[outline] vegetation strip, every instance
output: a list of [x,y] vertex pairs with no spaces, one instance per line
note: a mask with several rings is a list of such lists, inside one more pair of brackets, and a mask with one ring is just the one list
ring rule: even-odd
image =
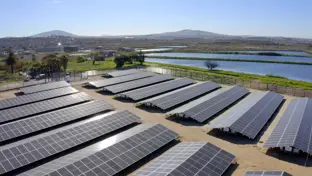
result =
[[215,76],[219,78],[235,78],[239,80],[246,81],[258,80],[263,83],[272,84],[276,84],[277,86],[281,86],[295,88],[299,88],[308,90],[312,90],[312,82],[308,82],[296,80],[291,80],[280,76],[270,75],[264,76],[252,74],[238,72],[219,70],[210,70],[202,68],[188,66],[184,66],[169,64],[165,64],[153,62],[145,62],[146,67],[147,66],[154,66],[172,69],[172,70],[191,71],[195,71],[203,73],[210,76]]
[[[312,65],[312,62],[301,62],[286,61],[282,61],[264,60],[254,60],[242,59],[238,59],[220,58],[206,58],[182,57],[177,57],[159,56],[144,56],[147,58],[153,58],[168,59],[172,59],[189,60],[206,60],[221,61],[225,61],[242,62],[251,62],[268,63],[285,64],[305,65]],[[312,61],[312,59],[310,60]]]

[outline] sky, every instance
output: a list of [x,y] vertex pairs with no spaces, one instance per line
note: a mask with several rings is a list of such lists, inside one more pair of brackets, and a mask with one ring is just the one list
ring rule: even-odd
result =
[[1,0],[0,21],[0,37],[7,37],[12,36],[17,37],[28,36],[47,31],[54,30],[63,30],[74,34],[88,36],[113,35],[132,35],[158,33],[176,31],[187,29],[201,30],[223,34],[234,35],[277,36],[308,38],[312,38],[312,0]]

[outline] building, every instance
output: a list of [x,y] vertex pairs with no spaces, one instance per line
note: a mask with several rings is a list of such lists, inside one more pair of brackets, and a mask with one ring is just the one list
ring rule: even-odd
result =
[[117,51],[113,50],[102,50],[98,53],[100,53],[100,55],[106,58],[110,57],[114,57],[115,56]]
[[35,51],[36,53],[45,52],[60,52],[64,50],[60,47],[46,47],[44,48],[36,48]]
[[135,49],[127,47],[122,47],[118,49],[118,52],[135,52]]
[[64,52],[78,52],[79,51],[79,47],[77,46],[64,46],[63,48]]

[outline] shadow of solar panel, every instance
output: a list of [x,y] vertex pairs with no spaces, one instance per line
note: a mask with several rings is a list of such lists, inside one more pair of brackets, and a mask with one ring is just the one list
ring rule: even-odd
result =
[[97,100],[99,101],[95,101],[74,106],[50,112],[24,119],[1,125],[0,126],[0,142],[6,141],[36,132],[55,126],[75,120],[79,119],[93,115],[110,110],[112,110],[115,108],[113,106],[102,100]]
[[191,118],[199,122],[203,122],[207,120],[233,103],[241,98],[249,92],[248,90],[242,87],[238,86],[235,86],[230,89],[218,95],[217,95],[202,103],[183,112],[185,118]]
[[70,87],[65,87],[63,88],[55,89],[42,92],[35,93],[31,94],[27,94],[25,95],[12,98],[6,99],[0,101],[0,110],[3,109],[10,108],[27,104],[45,100],[62,96],[76,93],[79,91],[74,88]]
[[169,75],[158,75],[154,76],[137,80],[124,83],[119,84],[106,87],[104,87],[104,90],[114,93],[117,93],[131,90],[154,84],[166,81],[174,78],[173,76]]
[[119,94],[118,96],[122,97],[129,98],[136,101],[141,100],[145,98],[147,98],[163,93],[180,88],[194,83],[194,81],[190,79],[178,79],[176,80],[168,81],[164,83],[157,84],[152,86],[145,87],[140,89],[138,89],[131,91]]
[[73,105],[85,102],[92,100],[92,97],[83,92],[75,94],[47,100],[45,101],[33,103],[16,107],[8,109],[1,110],[0,113],[0,123],[16,120],[21,118],[30,116],[46,112]]
[[229,128],[233,132],[237,132],[249,137],[250,138],[254,139],[268,121],[279,106],[283,100],[283,96],[280,95],[274,92],[255,92],[257,93],[252,93],[233,107],[229,110],[221,115],[214,121],[209,124],[207,128]]
[[307,153],[312,154],[312,144],[311,146],[312,138],[312,122],[311,118],[312,110],[312,98],[299,98],[297,99],[293,99],[289,104],[283,115],[264,145],[266,147],[293,147]]
[[283,171],[247,171],[244,176],[291,176],[291,175]]
[[139,70],[132,70],[134,69],[130,70],[116,71],[108,73],[106,73],[105,76],[108,77],[117,77],[121,76],[134,74],[140,72]]
[[38,135],[35,139],[24,141],[20,141],[0,148],[0,174],[4,174],[41,160],[59,153],[94,139],[104,135],[131,124],[136,123],[140,120],[140,118],[128,111],[123,111],[107,116],[91,121],[87,121],[83,124],[77,125],[73,127],[67,128],[61,130],[57,130],[46,133],[42,135]]
[[43,84],[38,85],[34,86],[26,87],[19,90],[25,94],[35,93],[38,92],[45,91],[49,90],[54,89],[65,87],[71,86],[70,84],[65,81],[58,81],[60,82],[55,82]]
[[177,176],[208,175],[221,176],[234,160],[235,156],[227,152],[212,144],[205,142],[182,142],[176,146],[171,149],[167,152],[151,162],[151,163],[144,168],[138,171],[135,176],[164,175]]
[[21,174],[24,176],[35,176],[71,175],[80,176],[85,175],[118,175],[119,172],[132,165],[138,161],[159,149],[163,146],[174,140],[178,137],[178,134],[159,124],[154,125],[150,124],[143,124],[130,129],[124,132],[118,134],[112,137],[80,150],[69,154]]
[[166,110],[185,102],[204,94],[221,87],[221,86],[215,83],[211,82],[207,82],[203,83],[200,83],[194,86],[180,90],[177,91],[173,93],[169,93],[165,96],[161,96],[160,98],[154,99],[150,101],[146,100],[144,104],[146,105],[158,107],[163,110]]
[[156,75],[155,73],[149,72],[139,72],[141,73],[137,73],[129,75],[113,78],[101,80],[89,82],[89,85],[93,86],[97,88],[101,88],[103,87],[117,84],[127,82],[144,78]]

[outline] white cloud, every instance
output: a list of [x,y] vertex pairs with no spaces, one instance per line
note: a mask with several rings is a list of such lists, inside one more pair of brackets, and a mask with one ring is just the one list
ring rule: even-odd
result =
[[53,0],[52,3],[57,4],[63,3],[61,2],[63,1],[58,0]]

